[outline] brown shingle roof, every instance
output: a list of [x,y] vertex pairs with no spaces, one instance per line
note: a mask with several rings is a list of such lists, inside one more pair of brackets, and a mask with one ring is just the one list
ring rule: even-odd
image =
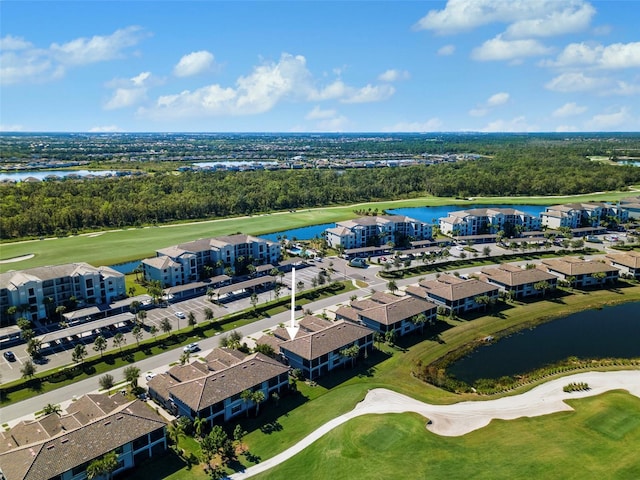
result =
[[414,316],[436,308],[435,304],[413,296],[405,296],[392,303],[379,306],[359,312],[360,315],[381,324],[387,325],[391,325]]
[[190,408],[196,412],[238,394],[278,375],[288,372],[288,367],[260,353],[247,356],[243,361],[218,372],[213,372],[206,377],[175,385],[169,389],[171,395],[178,399]]
[[528,269],[524,269],[511,265],[505,264],[495,268],[482,268],[481,273],[487,277],[487,280],[493,280],[498,283],[512,287],[522,285],[557,279],[554,275],[537,268]]
[[323,330],[282,343],[280,346],[281,351],[286,350],[291,352],[305,359],[312,360],[330,352],[334,350],[339,349],[373,333],[373,331],[365,327],[350,322],[342,321],[336,321],[330,326]]
[[35,444],[26,444],[0,455],[0,465],[7,480],[47,480],[102,455],[143,435],[164,427],[167,423],[143,402],[135,400],[119,407],[110,413],[74,430]]
[[614,262],[627,267],[636,269],[640,267],[640,252],[630,251],[625,253],[613,254],[606,255],[605,258],[611,262]]
[[542,264],[550,271],[556,271],[565,275],[571,276],[582,275],[604,272],[614,272],[619,270],[617,268],[598,261],[593,261],[583,260],[573,257],[562,257],[564,258],[552,259],[546,259],[542,260]]
[[449,275],[443,275],[437,279],[429,281],[422,281],[418,284],[427,291],[427,295],[431,294],[450,301],[454,301],[486,294],[497,290],[497,287],[482,281],[474,279],[465,280]]

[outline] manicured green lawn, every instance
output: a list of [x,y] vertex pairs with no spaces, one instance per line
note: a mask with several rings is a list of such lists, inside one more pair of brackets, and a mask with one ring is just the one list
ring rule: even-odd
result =
[[[311,478],[315,480],[366,479],[443,479],[462,478],[495,479],[579,479],[592,478],[625,479],[640,478],[640,463],[637,458],[640,447],[640,399],[623,392],[610,392],[600,396],[570,402],[576,411],[510,421],[495,421],[486,427],[461,437],[442,437],[425,430],[425,418],[415,414],[374,415],[357,418],[335,429],[310,447],[283,464],[254,478],[258,479]],[[613,425],[606,421],[605,432],[600,429],[601,419],[613,418]]]
[[386,209],[408,207],[454,205],[461,207],[471,204],[484,203],[552,204],[570,201],[613,200],[629,196],[631,192],[613,192],[572,197],[491,197],[477,198],[470,202],[452,198],[426,197],[414,199],[321,208],[226,219],[152,227],[107,231],[100,233],[61,238],[2,244],[1,259],[7,259],[34,253],[34,258],[13,263],[0,264],[0,272],[20,269],[82,261],[95,265],[110,265],[152,256],[157,249],[200,238],[231,234],[238,232],[257,235],[277,231],[323,223],[328,223],[355,217],[354,209]]

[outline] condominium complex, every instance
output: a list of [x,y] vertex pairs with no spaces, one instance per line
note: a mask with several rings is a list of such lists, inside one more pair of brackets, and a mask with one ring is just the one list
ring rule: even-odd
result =
[[245,234],[237,234],[198,240],[162,249],[156,251],[156,257],[143,260],[142,264],[145,280],[150,281],[160,281],[163,287],[170,287],[196,281],[200,279],[207,266],[211,268],[211,272],[221,273],[227,267],[233,268],[237,262],[252,263],[258,265],[277,263],[281,255],[281,247],[279,243]]
[[519,231],[526,231],[539,230],[541,226],[540,218],[512,208],[475,208],[477,209],[463,210],[450,212],[447,217],[440,218],[439,223],[440,230],[443,234],[457,236],[466,236],[490,233],[495,233],[502,230],[508,236],[513,236]]
[[428,239],[432,237],[432,226],[415,219],[401,215],[379,215],[375,216],[368,216],[341,222],[337,222],[335,227],[326,230],[326,239],[329,246],[333,248],[341,247],[345,249],[349,249],[390,244],[397,244],[410,241]]
[[598,203],[593,202],[591,203],[573,203],[551,206],[547,207],[545,211],[540,214],[542,224],[550,228],[555,228],[566,227],[570,228],[589,227],[595,227],[600,226],[603,221],[614,220],[617,222],[626,222],[629,218],[629,210],[623,206],[618,204]]
[[62,265],[39,267],[18,271],[7,272],[0,274],[0,313],[3,327],[13,322],[14,318],[6,311],[13,306],[17,308],[19,316],[32,320],[36,320],[51,317],[57,307],[72,302],[77,305],[107,304],[126,296],[125,276],[109,267],[94,267],[86,263],[71,263]]

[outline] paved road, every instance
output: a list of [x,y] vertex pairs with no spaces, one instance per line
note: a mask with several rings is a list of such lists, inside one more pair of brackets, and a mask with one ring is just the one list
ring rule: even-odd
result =
[[[366,286],[358,290],[323,299],[304,305],[305,309],[320,313],[341,304],[347,304],[353,295],[361,297],[370,295],[372,290],[385,291],[388,282],[377,276],[382,267],[374,264],[365,269],[350,267],[345,260],[338,258],[330,258],[312,268],[296,270],[296,281],[303,280],[307,289],[311,284],[310,278],[316,274],[321,267],[329,267],[332,262],[334,271],[331,277],[337,280],[345,279],[364,281]],[[39,410],[48,403],[61,404],[73,398],[98,389],[98,377],[93,377],[24,401],[8,405],[0,409],[0,423],[4,423],[27,416]],[[274,327],[281,323],[288,323],[291,313],[287,311],[236,329],[244,337],[259,338],[263,331]],[[181,353],[179,348],[141,361],[136,364],[144,376],[145,372],[154,371],[164,371],[170,363],[178,361]],[[168,309],[157,309],[150,312],[147,322],[156,322],[161,317],[170,317],[173,322],[177,321],[176,317],[167,312],[178,310],[189,312],[192,307],[199,317],[203,308],[201,304],[204,301],[200,298],[174,304]],[[242,310],[249,307],[249,298],[228,304],[225,313]],[[219,336],[203,340],[197,339],[203,351],[219,346]],[[55,360],[61,366],[71,363],[71,350],[59,353],[59,358]],[[396,280],[399,289],[416,282],[416,277]],[[478,270],[478,266],[454,270],[461,274],[472,273]],[[123,367],[110,372],[118,382],[123,376]],[[9,363],[1,357],[3,381],[9,381],[4,365]],[[515,264],[538,263],[534,261],[512,262]],[[290,273],[284,279],[284,283],[290,285]],[[263,293],[260,301],[266,301],[269,293]],[[434,278],[435,274],[420,276],[426,279]],[[187,320],[181,320],[183,328]],[[14,363],[15,368],[19,371],[19,367]],[[289,295],[289,291],[282,294]],[[87,349],[92,353],[89,345]],[[195,306],[200,305],[200,310]]]

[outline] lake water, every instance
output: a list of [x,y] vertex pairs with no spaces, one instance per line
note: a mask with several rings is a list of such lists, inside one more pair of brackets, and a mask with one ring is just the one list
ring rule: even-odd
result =
[[54,175],[60,177],[65,177],[71,175],[77,175],[83,177],[90,175],[99,176],[114,176],[120,172],[109,170],[101,170],[97,171],[83,170],[37,170],[34,171],[4,172],[0,173],[0,181],[7,179],[18,182],[30,177],[36,178],[42,180],[51,175]]
[[132,273],[140,264],[141,263],[140,259],[135,261],[127,262],[115,265],[112,265],[109,267],[121,273],[126,274]]
[[609,357],[626,358],[640,357],[640,301],[601,309],[583,311],[541,325],[533,329],[529,329],[499,340],[495,343],[482,347],[448,367],[448,373],[471,385],[478,379],[517,375],[557,362],[572,356],[580,358],[605,358]]

